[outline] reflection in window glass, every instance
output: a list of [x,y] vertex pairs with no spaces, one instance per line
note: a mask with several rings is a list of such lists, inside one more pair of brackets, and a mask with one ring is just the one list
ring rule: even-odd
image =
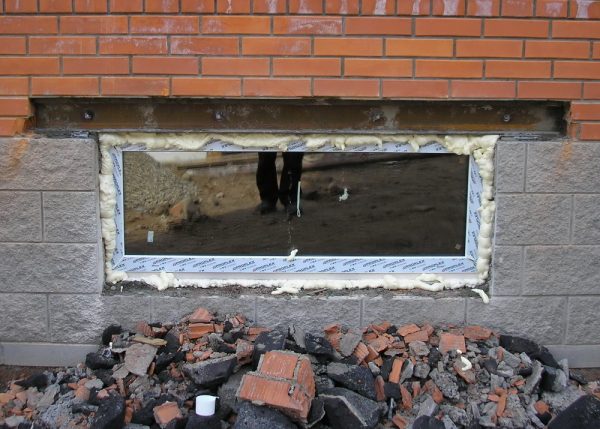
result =
[[450,154],[396,153],[287,153],[263,152],[123,152],[124,166],[125,249],[128,255],[191,255],[284,256],[296,248],[304,256],[464,256],[469,157]]

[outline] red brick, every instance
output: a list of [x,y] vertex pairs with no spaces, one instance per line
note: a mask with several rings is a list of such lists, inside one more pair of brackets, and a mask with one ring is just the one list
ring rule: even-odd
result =
[[130,22],[131,33],[162,34],[195,34],[199,32],[199,21],[197,17],[191,16],[132,16]]
[[251,38],[244,38],[242,41],[242,53],[245,55],[275,55],[298,56],[310,55],[310,39],[306,37],[253,37]]
[[453,56],[453,41],[449,39],[419,39],[405,38],[398,39],[395,38],[391,39],[386,39],[386,56],[433,57],[449,57]]
[[449,85],[448,81],[444,80],[384,80],[382,85],[383,89],[383,97],[412,98],[448,98]]
[[129,74],[129,57],[63,57],[63,73],[67,75],[110,75]]
[[2,37],[0,45],[0,55],[22,54],[26,53],[26,37]]
[[227,14],[249,14],[251,10],[251,0],[217,0],[217,12]]
[[66,34],[108,34],[127,33],[128,29],[127,16],[61,16],[61,33]]
[[6,13],[37,13],[37,0],[5,0],[5,9]]
[[169,78],[123,77],[102,77],[101,83],[102,87],[102,95],[118,95],[141,96],[165,96],[169,95]]
[[70,96],[72,95],[79,96],[90,95],[99,95],[98,78],[94,77],[33,77],[31,83],[31,93],[35,96],[46,96],[53,95]]
[[29,82],[27,77],[0,77],[0,95],[27,95],[29,92]]
[[176,402],[170,402],[166,402],[153,408],[154,417],[157,423],[162,427],[166,427],[167,424],[173,420],[181,419],[183,416]]
[[215,9],[214,4],[214,0],[181,0],[181,11],[184,13],[213,13]]
[[202,75],[221,75],[244,76],[267,76],[270,72],[270,63],[268,58],[231,58],[227,57],[223,58],[216,58],[206,57],[202,59]]
[[338,17],[331,17],[299,16],[293,17],[273,17],[273,34],[341,34],[342,28],[342,20]]
[[600,103],[594,103],[575,102],[571,103],[570,114],[571,119],[576,121],[589,120],[595,121],[596,120],[600,120]]
[[572,17],[584,19],[600,19],[600,0],[589,0],[585,3],[571,2],[570,5],[570,16]]
[[312,366],[308,358],[301,358],[297,366],[297,374],[296,379],[299,385],[301,385],[306,392],[313,398],[316,394],[316,388]]
[[537,0],[536,7],[536,16],[541,17],[551,17],[549,18],[567,17],[568,7],[568,2],[563,0]]
[[323,4],[322,0],[289,0],[289,12],[293,14],[321,14],[323,11]]
[[259,365],[258,371],[260,374],[280,378],[293,379],[297,363],[298,363],[298,355],[292,353],[270,352],[266,352],[263,356]]
[[230,96],[241,96],[241,80],[236,78],[173,78],[172,83],[172,96],[219,96],[223,97]]
[[343,0],[326,0],[325,10],[326,14],[339,15],[353,15],[358,14],[359,10],[359,2],[355,1]]
[[239,43],[237,37],[181,37],[173,36],[171,39],[171,53],[176,54],[195,55],[193,54],[204,55],[237,55],[239,51]]
[[551,65],[550,61],[507,61],[500,60],[496,61],[486,61],[486,77],[497,78],[549,78],[551,71]]
[[585,82],[584,85],[584,93],[583,95],[584,99],[600,99],[600,83],[596,82]]
[[534,4],[533,0],[502,0],[502,16],[527,17],[533,16],[533,8]]
[[384,389],[385,382],[382,376],[378,375],[375,379],[375,383],[376,399],[378,402],[382,402],[386,400],[386,397]]
[[486,20],[484,23],[484,36],[501,37],[519,37],[542,38],[547,38],[549,34],[549,20],[539,20],[529,19],[526,21],[515,19],[495,19],[493,20]]
[[452,82],[451,95],[454,98],[469,98],[490,99],[499,98],[508,99],[516,97],[516,83],[504,81],[500,82],[494,81],[455,81]]
[[406,59],[374,59],[352,58],[346,58],[344,61],[344,72],[345,76],[383,77],[408,77],[412,76],[413,61]]
[[446,18],[442,19],[436,18],[416,18],[415,33],[418,36],[479,36],[481,33],[481,19],[469,18]]
[[481,341],[489,339],[492,334],[492,330],[481,326],[474,325],[470,326],[465,326],[463,333],[466,338],[473,341]]
[[416,59],[416,77],[432,77],[467,78],[473,78],[482,77],[483,71],[483,64],[481,61],[463,60],[428,60]]
[[456,40],[456,57],[493,57],[502,58],[521,57],[523,44],[522,41],[512,40]]
[[163,54],[167,54],[167,41],[166,37],[100,37],[99,42],[99,54],[146,54],[150,55]]
[[75,0],[75,13],[106,13],[108,9],[107,10],[107,6],[108,0]]
[[407,325],[403,325],[397,329],[397,334],[403,336],[403,337],[409,334],[417,332],[420,330],[420,327],[415,324],[411,324]]
[[265,16],[202,16],[202,32],[208,34],[270,34],[270,18]]
[[595,42],[594,44],[593,42],[593,47],[592,58],[596,59],[600,59],[600,42]]
[[59,60],[55,57],[0,57],[0,74],[23,75],[40,75],[59,74]]
[[41,13],[68,13],[72,12],[72,0],[40,0],[39,5],[39,9]]
[[148,13],[175,13],[179,11],[179,0],[145,0],[145,11]]
[[96,37],[58,37],[47,36],[43,37],[30,37],[29,44],[29,54],[40,54],[44,55],[49,54],[81,55],[90,54],[96,54]]
[[554,78],[572,78],[595,79],[600,79],[600,62],[565,61],[554,61]]
[[262,96],[285,97],[309,96],[311,91],[310,84],[310,79],[285,79],[273,78],[269,79],[257,78],[249,78],[244,80],[243,96]]
[[552,28],[552,38],[571,38],[592,39],[600,39],[600,21],[594,21],[570,20],[568,21],[554,21]]
[[410,18],[388,17],[379,17],[375,18],[371,17],[347,17],[345,25],[345,34],[352,35],[411,35],[412,31],[412,23]]
[[142,12],[143,10],[143,0],[110,0],[110,7],[111,13],[121,13]]
[[393,15],[395,11],[395,0],[362,0],[362,15]]
[[369,97],[373,98],[379,96],[379,80],[357,79],[314,79],[314,96],[349,97]]
[[50,34],[57,33],[58,28],[57,19],[56,17],[26,16],[5,16],[0,18],[0,34]]
[[457,0],[452,2],[448,2],[443,0],[433,0],[432,7],[432,15],[455,16],[464,16],[466,11],[466,0]]
[[392,423],[399,429],[406,429],[408,426],[410,422],[407,417],[402,416],[399,414],[395,414],[392,419]]
[[520,81],[518,84],[518,98],[523,99],[546,99],[550,100],[555,99],[569,99],[580,98],[581,94],[581,83],[577,82],[547,82],[525,81]]
[[467,7],[467,15],[472,16],[499,16],[500,10],[500,0],[480,0],[476,1],[469,1]]
[[341,63],[340,59],[335,58],[273,58],[273,74],[283,76],[339,76],[341,72]]
[[397,0],[397,13],[400,15],[430,15],[431,11],[431,0],[410,1],[404,0]]
[[321,56],[381,56],[383,52],[383,43],[382,39],[376,38],[345,38],[341,39],[323,38],[315,38],[314,43],[314,55]]
[[29,116],[31,112],[31,107],[28,98],[0,98],[0,116]]
[[243,378],[238,393],[238,397],[243,400],[260,402],[276,409],[298,420],[306,421],[311,404],[312,398],[300,388],[292,388],[292,382],[285,380],[279,380],[264,378],[255,373],[246,373]]
[[580,140],[600,140],[600,123],[581,123]]
[[459,350],[463,353],[466,353],[466,348],[465,339],[463,335],[459,335],[448,333],[442,333],[440,337],[439,349],[441,353],[445,354],[452,350]]
[[412,410],[412,398],[410,394],[404,385],[400,385],[402,408],[405,410]]
[[186,75],[197,75],[199,72],[199,63],[198,58],[194,57],[133,57],[132,70],[134,74],[155,74]]
[[551,59],[556,58],[579,58],[584,59],[589,58],[590,50],[590,43],[581,41],[541,41],[532,40],[526,41],[525,50],[525,56],[531,58],[547,58]]
[[21,118],[0,118],[0,136],[13,136],[19,134],[23,132],[25,128],[25,120]]

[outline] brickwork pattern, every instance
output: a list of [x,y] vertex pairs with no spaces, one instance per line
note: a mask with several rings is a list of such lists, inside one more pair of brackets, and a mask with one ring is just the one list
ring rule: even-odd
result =
[[268,98],[329,97],[381,99],[546,99],[572,101],[569,135],[582,140],[600,139],[600,0],[145,0],[1,0],[0,5],[0,136],[22,132],[32,114],[30,99],[37,97],[72,96],[107,97],[261,97]]

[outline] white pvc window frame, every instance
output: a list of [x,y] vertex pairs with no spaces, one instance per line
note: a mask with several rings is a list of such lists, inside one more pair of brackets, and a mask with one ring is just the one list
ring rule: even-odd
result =
[[[444,275],[453,274],[472,275],[478,272],[478,252],[482,219],[480,209],[484,184],[478,163],[471,152],[469,159],[467,205],[464,256],[385,256],[371,257],[367,255],[358,257],[312,256],[303,256],[301,252],[291,259],[289,255],[273,256],[216,256],[160,255],[156,256],[129,254],[125,253],[124,238],[123,153],[141,151],[165,151],[169,150],[190,151],[185,148],[156,148],[141,144],[124,145],[106,147],[112,166],[112,180],[116,197],[116,203],[114,208],[115,234],[114,250],[107,265],[108,271],[132,273],[199,273],[210,274],[212,278],[225,278],[229,275],[256,275],[295,274],[382,274],[435,274]],[[287,146],[287,151],[312,152],[389,152],[408,153],[416,151],[410,143],[386,142],[379,145],[364,144],[343,148],[328,145],[315,149],[300,140]],[[202,146],[201,151],[245,151],[254,152],[279,150],[273,147],[245,147],[218,140],[214,140]],[[419,153],[455,153],[433,138],[429,143],[418,145]]]

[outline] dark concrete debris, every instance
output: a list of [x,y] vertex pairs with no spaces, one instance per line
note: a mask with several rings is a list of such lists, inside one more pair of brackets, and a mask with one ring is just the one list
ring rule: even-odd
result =
[[[86,356],[86,365],[45,372],[11,384],[6,392],[0,393],[0,427],[49,429],[118,428],[134,429],[257,428],[414,428],[474,429],[487,427],[526,428],[599,427],[600,382],[587,383],[570,370],[566,361],[557,362],[547,349],[526,338],[498,334],[481,326],[445,327],[410,324],[397,327],[386,321],[361,329],[346,330],[339,324],[328,325],[321,331],[306,332],[299,326],[276,330],[253,326],[243,315],[220,315],[200,308],[177,323],[152,323],[140,321],[132,332],[113,324],[102,333],[102,348]],[[218,396],[215,416],[195,415],[195,397],[202,394]]]

